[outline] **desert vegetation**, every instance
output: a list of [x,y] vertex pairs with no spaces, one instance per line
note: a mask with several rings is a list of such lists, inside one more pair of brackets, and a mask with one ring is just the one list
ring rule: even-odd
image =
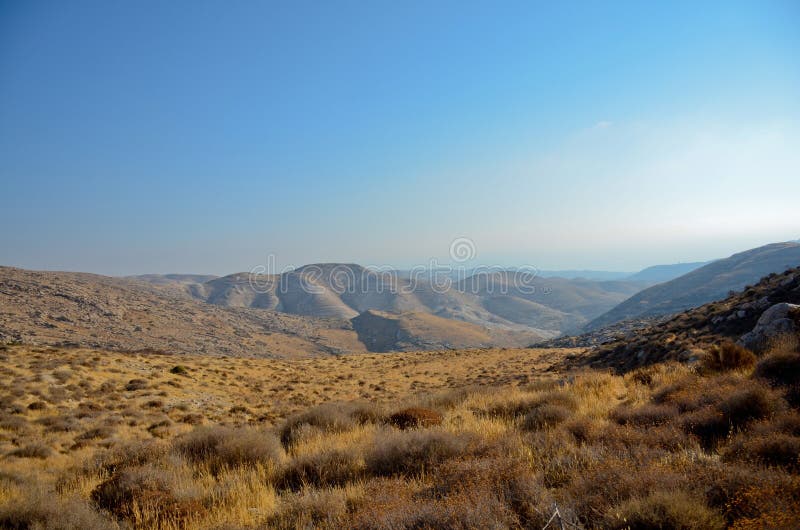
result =
[[791,528],[800,526],[800,418],[797,387],[800,353],[796,342],[784,341],[760,357],[725,342],[709,350],[694,364],[660,363],[618,375],[597,370],[560,373],[545,370],[547,362],[557,363],[554,352],[527,350],[459,352],[441,353],[439,362],[429,353],[346,357],[324,361],[318,372],[296,361],[129,354],[7,346],[3,350],[0,426],[0,527],[59,529],[126,528],[543,528],[557,507],[566,528]]

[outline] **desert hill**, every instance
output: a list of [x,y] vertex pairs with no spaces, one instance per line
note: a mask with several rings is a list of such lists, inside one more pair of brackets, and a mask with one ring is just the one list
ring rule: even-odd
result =
[[[325,286],[320,292],[308,294],[298,285],[306,280],[300,272],[283,277],[290,287],[288,294],[277,297],[274,292],[255,293],[244,274],[203,282],[158,279],[156,283],[136,279],[114,278],[85,273],[39,272],[0,266],[0,340],[45,345],[91,347],[119,350],[153,350],[180,353],[291,358],[368,351],[361,338],[366,336],[362,325],[357,332],[350,319],[359,315],[359,311],[346,304],[343,299],[360,308],[345,295],[336,295],[333,285],[317,282],[316,287]],[[400,339],[394,331],[388,337],[380,337],[388,328],[381,326],[369,334],[371,340],[390,345],[389,350],[432,349],[497,345],[522,346],[541,341],[549,335],[522,326],[518,330],[503,325],[494,330],[478,324],[438,317],[426,312],[415,312],[430,293],[420,293],[411,297],[391,297],[381,305],[382,293],[374,292],[372,298],[361,298],[397,313],[390,319],[404,329]],[[447,303],[447,296],[438,299],[438,303]],[[200,295],[207,297],[211,304],[201,300]],[[452,295],[457,299],[462,295],[455,291]]]
[[790,268],[800,265],[800,244],[793,242],[771,244],[735,254],[725,259],[717,260],[673,280],[650,287],[632,296],[609,311],[591,321],[585,328],[595,329],[604,327],[615,322],[637,318],[672,314],[716,300],[722,299],[732,291],[737,291],[771,273],[780,273]]
[[246,307],[266,309],[297,315],[351,319],[368,310],[393,313],[424,313],[494,329],[504,329],[510,332],[527,331],[549,338],[577,328],[650,284],[636,281],[596,281],[579,278],[537,277],[530,280],[530,285],[514,285],[514,271],[508,271],[476,274],[460,281],[437,277],[432,280],[428,275],[414,276],[397,272],[379,272],[353,264],[309,264],[308,265],[280,275],[260,276],[252,284],[250,274],[238,273],[201,283],[184,285],[183,290],[187,295],[212,304],[230,307]]

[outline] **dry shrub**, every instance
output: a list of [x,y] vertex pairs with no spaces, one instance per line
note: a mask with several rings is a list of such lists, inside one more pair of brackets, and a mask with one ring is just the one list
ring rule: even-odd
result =
[[800,477],[788,475],[777,470],[728,465],[718,469],[708,480],[709,484],[705,491],[707,503],[721,512],[726,522],[734,528],[800,528]]
[[767,435],[749,436],[739,435],[723,453],[723,460],[727,462],[740,461],[753,463],[761,465],[781,467],[792,472],[800,472],[800,437],[793,436],[781,433],[772,433]]
[[44,427],[45,432],[69,432],[74,431],[80,428],[80,423],[75,418],[68,416],[46,416],[35,421]]
[[384,476],[398,475],[415,476],[449,459],[464,455],[475,441],[475,436],[465,433],[459,435],[437,430],[410,430],[408,431],[382,431],[377,434],[372,447],[365,458],[367,471],[373,475]]
[[294,530],[304,528],[343,528],[348,506],[346,493],[339,489],[316,490],[312,489],[284,497],[276,514],[270,518],[268,527],[283,530]]
[[116,447],[103,456],[101,463],[101,469],[108,473],[113,473],[122,469],[140,467],[158,462],[164,459],[168,456],[170,447],[166,443],[152,440],[145,440],[147,441],[128,443]]
[[675,452],[685,449],[697,449],[696,445],[679,426],[669,424],[643,427],[628,425],[611,424],[595,433],[592,441],[605,447],[616,450],[624,450],[634,454],[644,449],[656,449],[671,452]]
[[527,413],[522,420],[521,427],[525,430],[531,431],[551,428],[565,421],[571,416],[572,412],[564,406],[553,404],[543,403]]
[[354,512],[349,520],[340,526],[365,530],[424,529],[493,529],[518,527],[517,516],[493,494],[484,492],[465,489],[444,497],[436,497],[415,495],[413,487],[401,480],[385,479],[376,479],[365,484],[365,490],[361,501],[354,506]]
[[552,504],[552,497],[529,465],[506,455],[450,461],[443,464],[432,477],[434,483],[428,494],[433,498],[442,498],[468,494],[477,498],[494,499],[506,507],[505,513],[514,515],[513,527],[523,526],[540,528],[546,524]]
[[198,425],[204,423],[204,415],[197,413],[191,413],[185,415],[181,417],[179,421],[191,425]]
[[206,465],[212,472],[217,473],[224,469],[245,466],[253,466],[258,464],[269,466],[279,463],[284,457],[283,449],[275,436],[268,432],[246,428],[234,429],[222,427],[201,427],[175,441],[174,446],[177,452],[197,464]]
[[683,530],[704,529],[709,530],[726,528],[721,516],[704,504],[702,500],[683,491],[656,491],[644,497],[635,497],[624,501],[607,512],[603,527],[611,529],[668,529]]
[[119,518],[135,520],[137,527],[158,527],[178,523],[202,514],[206,509],[193,495],[178,495],[174,474],[151,466],[144,467],[126,468],[116,472],[112,477],[98,485],[91,493],[92,500],[101,508],[108,511]]
[[709,406],[686,415],[683,419],[683,425],[685,430],[697,436],[705,448],[711,448],[732,432],[744,428],[753,421],[769,417],[780,411],[785,407],[785,403],[779,393],[764,387],[756,383],[747,381],[742,383],[741,388],[732,392],[729,396],[714,405]]
[[127,383],[124,390],[130,391],[134,391],[146,389],[149,386],[147,381],[143,379],[130,379]]
[[76,441],[85,441],[99,439],[104,439],[109,438],[114,435],[114,429],[106,426],[101,427],[93,428],[86,431],[80,435],[76,437]]
[[365,404],[341,403],[342,404],[326,403],[294,416],[288,419],[281,428],[280,433],[281,441],[287,448],[303,438],[320,431],[331,433],[343,432],[351,429],[360,424],[375,423],[382,417],[379,412],[373,405]]
[[47,403],[43,401],[36,401],[32,402],[27,406],[28,410],[43,410],[47,408]]
[[544,405],[554,405],[559,406],[570,411],[576,411],[578,404],[576,398],[568,392],[563,390],[555,390],[537,394],[533,397],[513,400],[495,405],[486,412],[490,415],[510,420],[521,418],[533,410]]
[[117,526],[92,509],[87,503],[75,498],[69,498],[63,499],[53,494],[36,491],[26,491],[21,499],[8,499],[0,505],[0,528],[11,530],[102,530],[118,528]]
[[32,458],[45,459],[49,457],[53,454],[53,450],[48,446],[39,442],[33,442],[10,452],[8,456],[20,458]]
[[640,426],[653,426],[665,424],[673,420],[677,417],[679,412],[676,405],[668,403],[649,403],[642,406],[634,408],[627,406],[620,406],[611,413],[611,419],[622,425],[628,424]]
[[[800,388],[800,352],[794,351],[779,351],[767,355],[759,361],[754,372],[755,376],[769,381],[773,385],[783,387],[788,387],[796,391],[791,394],[797,396],[797,389]],[[796,407],[800,405],[800,400],[794,399],[790,399],[791,404]]]
[[388,420],[390,424],[400,429],[406,429],[420,427],[428,427],[442,425],[443,417],[439,412],[430,409],[418,407],[413,407],[401,410],[389,416]]
[[15,432],[20,432],[24,431],[29,428],[28,423],[26,419],[18,416],[8,415],[4,415],[0,420],[0,429]]
[[742,346],[728,340],[721,343],[710,348],[702,360],[700,368],[703,373],[709,373],[722,372],[732,370],[747,370],[753,367],[756,362],[756,358],[753,352]]
[[321,452],[296,457],[283,468],[276,483],[276,487],[298,490],[307,486],[319,487],[340,486],[357,479],[364,473],[364,462],[355,449],[328,449]]

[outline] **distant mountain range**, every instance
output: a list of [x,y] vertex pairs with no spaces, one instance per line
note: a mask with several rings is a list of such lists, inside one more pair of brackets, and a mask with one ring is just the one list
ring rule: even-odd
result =
[[714,261],[672,280],[652,286],[634,295],[609,311],[591,321],[585,329],[598,329],[620,321],[675,313],[699,306],[712,301],[723,299],[732,291],[737,291],[771,273],[781,273],[788,269],[800,265],[800,243],[793,242],[771,244],[735,254],[727,258]]
[[[519,270],[480,272],[466,278],[413,276],[407,273],[379,272],[353,264],[332,263],[308,265],[283,274],[255,276],[243,272],[226,276],[175,274],[115,278],[84,273],[42,272],[0,266],[0,341],[20,341],[40,344],[86,346],[122,350],[141,349],[216,354],[288,357],[354,352],[531,345],[585,328],[595,329],[620,321],[670,314],[716,300],[765,276],[800,264],[800,244],[792,242],[769,245],[705,264],[695,263],[653,266],[623,279],[595,280],[585,278],[520,274]],[[690,269],[694,270],[654,286],[656,281]]]

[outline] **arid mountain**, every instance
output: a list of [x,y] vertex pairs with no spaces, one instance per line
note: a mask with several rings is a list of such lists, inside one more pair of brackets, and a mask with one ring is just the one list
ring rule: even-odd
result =
[[705,349],[726,339],[737,341],[745,334],[752,331],[765,311],[778,303],[800,304],[800,266],[781,273],[772,273],[744,291],[732,294],[720,301],[712,302],[660,321],[596,347],[583,362],[596,367],[612,367],[622,372],[638,366],[674,359],[686,360],[698,354],[698,349]]
[[683,263],[651,266],[625,278],[626,280],[635,281],[656,282],[658,283],[672,280],[708,264],[710,262],[691,262],[689,263]]
[[793,242],[772,244],[735,254],[728,258],[715,261],[673,280],[653,286],[634,295],[606,313],[594,319],[585,328],[594,329],[605,327],[615,322],[637,318],[672,314],[716,300],[721,300],[732,291],[737,291],[771,273],[781,273],[790,268],[800,265],[800,244]]
[[306,266],[285,274],[253,278],[247,273],[234,274],[199,284],[183,285],[184,291],[193,297],[215,305],[269,309],[292,314],[349,319],[369,310],[399,314],[406,313],[424,313],[498,330],[532,332],[548,338],[579,327],[649,284],[642,282],[612,281],[537,277],[520,279],[520,275],[512,271],[476,274],[462,281],[455,281],[448,277],[431,278],[425,275],[412,278],[406,274],[378,272],[353,264],[317,264]]
[[350,323],[336,319],[304,318],[281,313],[243,308],[226,308],[203,303],[142,282],[81,273],[39,272],[0,266],[0,341],[17,341],[34,344],[82,346],[122,350],[152,349],[177,353],[201,353],[219,355],[249,355],[281,357],[310,356],[351,351],[365,351]]
[[[93,347],[120,350],[154,350],[182,353],[290,358],[367,351],[374,344],[388,344],[388,350],[431,349],[496,345],[524,346],[548,337],[522,325],[519,330],[501,326],[496,329],[412,311],[421,304],[416,297],[391,297],[385,305],[398,314],[385,318],[397,323],[400,334],[393,330],[390,336],[381,336],[388,328],[380,325],[369,335],[374,342],[367,348],[360,338],[365,336],[363,326],[356,331],[350,319],[360,313],[342,300],[359,307],[350,296],[333,294],[333,284],[325,292],[308,294],[294,284],[305,280],[300,272],[284,278],[292,288],[279,299],[272,293],[255,293],[244,278],[237,276],[200,283],[158,280],[154,283],[137,279],[112,278],[93,274],[31,271],[0,266],[0,342],[20,342],[32,344]],[[382,294],[375,292],[370,303],[379,304]],[[210,304],[190,295],[209,297]],[[295,313],[276,311],[279,306]],[[418,299],[426,300],[424,291]]]

